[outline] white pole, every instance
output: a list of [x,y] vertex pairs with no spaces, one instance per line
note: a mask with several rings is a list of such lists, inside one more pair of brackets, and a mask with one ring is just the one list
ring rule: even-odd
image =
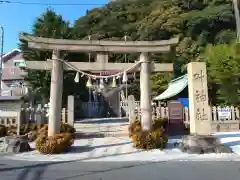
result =
[[236,24],[237,38],[237,42],[239,42],[240,40],[240,18],[238,4],[238,0],[233,0],[234,11],[235,15]]
[[4,29],[2,25],[0,25],[1,31],[2,31],[1,38],[1,53],[0,57],[1,55],[0,59],[1,63],[0,61],[0,96],[2,96],[2,86],[1,88],[2,84],[2,72],[3,58],[3,53],[4,39]]
[[140,56],[141,65],[140,76],[140,97],[141,115],[141,120],[142,130],[147,131],[151,129],[152,123],[151,103],[151,95],[150,80],[151,64],[148,53],[141,53]]
[[50,99],[49,115],[48,130],[48,136],[52,136],[60,132],[61,115],[62,107],[63,79],[63,63],[57,59],[61,58],[60,57],[60,52],[57,50],[53,50],[52,59],[52,65],[51,80]]

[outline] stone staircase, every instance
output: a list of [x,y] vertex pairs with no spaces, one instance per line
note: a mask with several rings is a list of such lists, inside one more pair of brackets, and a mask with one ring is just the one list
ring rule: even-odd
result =
[[85,138],[94,137],[92,138],[97,137],[124,137],[128,136],[128,127],[129,123],[127,119],[125,118],[108,118],[102,119],[92,119],[74,122],[74,126],[77,132],[82,137],[87,137]]

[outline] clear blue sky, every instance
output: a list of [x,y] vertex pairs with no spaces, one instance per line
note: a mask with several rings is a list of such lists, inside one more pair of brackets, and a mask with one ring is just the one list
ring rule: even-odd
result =
[[[44,12],[49,6],[30,5],[12,4],[0,3],[0,23],[4,28],[5,32],[4,53],[10,51],[15,48],[18,48],[18,36],[20,32],[30,32],[33,24],[36,18]],[[51,4],[51,3],[55,4],[60,3],[76,3],[95,4],[95,5],[73,6],[52,6],[51,8],[58,14],[62,15],[64,19],[70,21],[71,23],[75,21],[78,17],[85,15],[86,10],[95,8],[96,7],[102,6],[110,1],[108,0],[67,0],[69,1],[63,0],[22,0],[22,2],[37,2]],[[97,6],[96,4],[101,4]],[[14,1],[16,0],[11,0]]]

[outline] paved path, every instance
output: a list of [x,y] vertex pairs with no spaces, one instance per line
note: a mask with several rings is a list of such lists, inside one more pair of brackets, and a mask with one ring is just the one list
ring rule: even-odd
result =
[[148,162],[144,163],[136,162],[87,162],[73,161],[75,162],[64,162],[38,163],[19,161],[5,160],[0,157],[0,179],[3,180],[147,180],[145,179],[154,180],[200,180],[204,179],[211,180],[239,180],[240,174],[240,162],[178,162],[174,161],[162,162],[156,162],[152,163]]

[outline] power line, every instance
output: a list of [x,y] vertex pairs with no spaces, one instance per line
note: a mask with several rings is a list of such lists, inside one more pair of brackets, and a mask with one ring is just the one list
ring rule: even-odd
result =
[[30,2],[16,1],[0,0],[0,3],[10,4],[14,4],[29,5],[33,5],[48,6],[91,6],[106,5],[102,3],[86,3],[88,4],[84,3],[48,3],[34,2]]

